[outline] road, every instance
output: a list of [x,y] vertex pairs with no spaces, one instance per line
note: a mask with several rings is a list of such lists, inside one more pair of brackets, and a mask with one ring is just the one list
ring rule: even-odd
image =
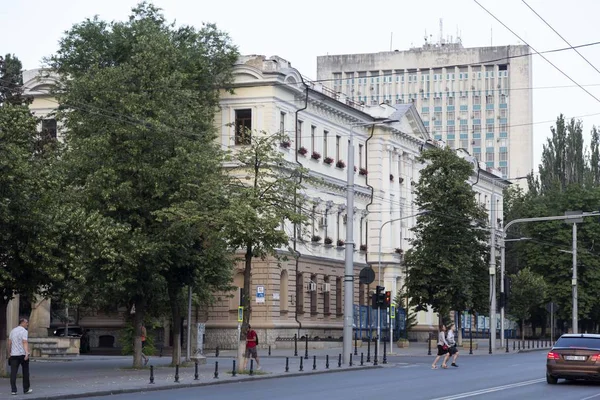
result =
[[420,400],[450,400],[471,398],[500,399],[512,398],[523,399],[600,400],[600,383],[568,383],[560,380],[558,385],[548,385],[545,381],[545,351],[520,354],[512,354],[493,356],[465,356],[459,360],[459,368],[431,370],[432,357],[407,357],[392,359],[392,363],[382,369],[263,380],[186,389],[127,394],[103,397],[107,400],[146,400],[163,399],[169,397],[183,400],[203,398],[214,400],[244,399],[249,400],[277,399],[300,400],[321,398],[329,400],[346,400],[372,398],[398,398]]

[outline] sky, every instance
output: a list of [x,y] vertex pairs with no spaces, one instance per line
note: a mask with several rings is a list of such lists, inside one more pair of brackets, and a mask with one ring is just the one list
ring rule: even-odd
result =
[[[306,0],[299,2],[264,0],[229,0],[225,1],[189,0],[154,0],[154,4],[163,9],[167,19],[179,25],[191,25],[199,27],[205,22],[215,23],[219,29],[228,32],[242,54],[278,55],[286,59],[305,76],[316,79],[316,57],[320,55],[377,52],[393,49],[403,50],[422,45],[425,33],[438,37],[442,17],[444,36],[456,36],[458,31],[465,47],[525,44],[478,6],[474,0],[455,0],[381,1],[377,2]],[[25,70],[41,67],[43,58],[54,53],[64,32],[75,24],[95,15],[107,21],[126,19],[138,0],[52,0],[5,0],[0,8],[0,54],[13,53],[22,60]],[[534,167],[539,164],[543,146],[550,134],[550,127],[561,112],[568,117],[578,117],[583,121],[585,143],[589,145],[589,132],[594,124],[600,127],[600,103],[539,56],[533,57],[533,101]],[[524,0],[573,46],[600,41],[600,35],[595,28],[600,9],[600,0]],[[570,47],[546,25],[520,0],[477,0],[537,51]],[[600,44],[578,49],[593,67],[572,50],[544,55],[548,60],[600,100],[600,72],[593,68],[600,68]]]

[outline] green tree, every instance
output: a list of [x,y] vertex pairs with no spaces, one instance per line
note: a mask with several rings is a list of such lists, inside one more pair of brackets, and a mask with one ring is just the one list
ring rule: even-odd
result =
[[[100,253],[84,272],[91,292],[106,303],[117,303],[135,311],[133,324],[135,329],[133,367],[141,366],[141,327],[147,313],[161,308],[165,297],[169,298],[176,335],[179,328],[181,292],[187,284],[206,291],[226,285],[230,279],[231,264],[223,252],[226,248],[217,234],[223,225],[218,219],[225,202],[219,184],[224,178],[221,168],[224,156],[217,143],[213,121],[218,105],[220,89],[228,87],[232,78],[231,70],[238,54],[227,35],[209,23],[198,30],[188,26],[178,28],[167,22],[158,8],[146,3],[139,3],[127,21],[110,23],[94,18],[75,25],[62,37],[57,53],[47,61],[59,80],[55,93],[61,106],[58,115],[64,128],[66,151],[62,160],[69,184],[65,191],[90,214],[98,212],[110,234],[106,241],[112,251]],[[179,363],[177,347],[173,362]],[[208,252],[206,242],[211,242],[212,249]]]
[[242,333],[246,333],[252,312],[250,291],[251,283],[252,260],[256,257],[264,259],[269,256],[278,256],[278,249],[288,245],[289,237],[282,225],[288,222],[301,226],[307,218],[301,211],[298,204],[294,204],[294,198],[304,187],[301,178],[304,171],[295,164],[286,162],[278,144],[286,138],[280,133],[270,135],[264,132],[252,132],[251,143],[239,149],[231,155],[235,166],[230,172],[234,181],[231,195],[228,236],[233,247],[244,249],[244,286],[243,290],[244,310]]
[[526,267],[522,269],[517,273],[511,276],[512,280],[512,288],[508,312],[517,319],[521,321],[521,329],[522,339],[524,339],[524,330],[525,322],[531,318],[532,312],[542,304],[543,304],[546,298],[547,285],[542,276],[535,273]]
[[417,314],[414,310],[410,308],[409,299],[403,286],[397,292],[394,300],[394,304],[398,307],[404,309],[406,314],[406,322],[405,326],[406,332],[412,331],[412,328],[418,324],[417,318]]
[[485,312],[488,307],[488,272],[487,268],[488,248],[487,214],[481,205],[477,204],[473,189],[467,181],[473,171],[470,163],[460,158],[450,149],[433,148],[422,153],[419,160],[428,164],[421,172],[421,176],[415,191],[417,208],[428,212],[417,217],[417,224],[412,230],[415,235],[411,249],[406,253],[405,261],[410,269],[406,285],[411,302],[420,311],[430,306],[441,315],[448,315],[450,310],[461,310],[468,309],[478,312]]

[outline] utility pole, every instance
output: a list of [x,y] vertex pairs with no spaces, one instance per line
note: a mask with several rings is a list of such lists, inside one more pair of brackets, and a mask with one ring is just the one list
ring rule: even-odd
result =
[[496,284],[495,280],[496,270],[496,239],[495,241],[496,233],[496,208],[497,206],[495,198],[495,182],[493,182],[490,209],[491,224],[490,225],[491,236],[490,241],[490,259],[489,264],[490,290],[490,330],[489,328],[490,335],[491,351],[493,352],[496,348]]
[[[566,222],[572,224],[572,298],[572,333],[578,333],[578,305],[577,270],[577,223],[582,223],[584,218],[578,217],[567,218]],[[578,216],[583,213],[580,211],[568,211],[564,214],[569,217],[572,216]]]

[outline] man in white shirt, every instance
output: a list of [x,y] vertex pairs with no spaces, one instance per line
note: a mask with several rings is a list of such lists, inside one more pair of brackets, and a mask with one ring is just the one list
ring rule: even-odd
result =
[[19,325],[11,331],[8,341],[8,351],[10,355],[9,362],[11,369],[11,375],[10,379],[12,395],[17,395],[17,391],[16,380],[19,366],[22,366],[23,384],[24,393],[27,394],[32,393],[32,389],[30,389],[29,362],[28,335],[27,326],[28,328],[28,319],[24,318],[20,318]]

